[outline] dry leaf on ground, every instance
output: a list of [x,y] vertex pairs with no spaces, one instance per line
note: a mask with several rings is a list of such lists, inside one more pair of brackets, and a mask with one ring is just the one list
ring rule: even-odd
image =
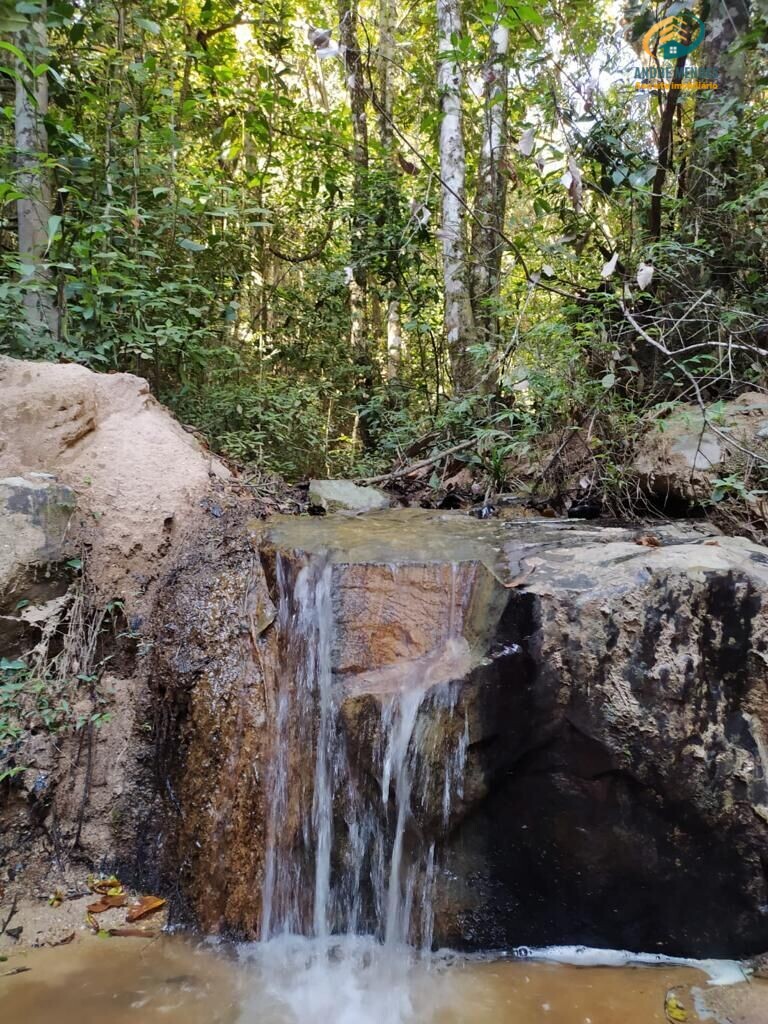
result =
[[101,897],[98,901],[88,905],[86,910],[91,914],[99,914],[111,909],[123,907],[127,904],[127,897],[124,893],[119,895],[106,895]]
[[139,920],[165,905],[166,900],[159,897],[149,895],[141,897],[138,903],[130,907],[126,916],[126,921],[129,923]]

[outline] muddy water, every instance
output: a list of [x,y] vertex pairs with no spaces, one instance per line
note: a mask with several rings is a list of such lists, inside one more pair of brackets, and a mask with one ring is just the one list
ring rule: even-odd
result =
[[[429,969],[397,960],[382,964],[370,950],[339,957],[329,965],[313,965],[305,947],[274,950],[265,958],[252,946],[237,951],[194,945],[179,938],[164,937],[151,941],[136,939],[80,939],[70,946],[21,953],[0,966],[0,973],[22,965],[30,969],[24,974],[0,976],[0,1020],[5,1024],[305,1024],[555,1024],[664,1024],[665,998],[672,988],[692,1023],[709,1020],[742,1024],[768,1024],[768,982],[714,989],[700,971],[678,968],[592,968],[530,963],[434,961]],[[712,995],[721,1001],[709,1012],[702,1007]]]

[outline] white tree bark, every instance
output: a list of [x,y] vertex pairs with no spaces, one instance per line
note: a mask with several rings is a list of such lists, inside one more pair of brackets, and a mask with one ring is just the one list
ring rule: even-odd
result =
[[387,379],[390,384],[399,380],[403,353],[403,340],[399,300],[391,299],[388,304],[387,319]]
[[[389,161],[394,161],[394,141],[393,118],[395,87],[394,65],[395,49],[396,0],[379,0],[378,20],[379,38],[377,51],[379,135],[382,147]],[[399,300],[390,294],[387,304],[386,331],[386,377],[388,384],[397,383],[400,377],[403,345]],[[392,287],[394,282],[387,282]]]
[[[18,234],[18,249],[22,263],[36,267],[30,283],[36,286],[25,293],[24,304],[29,326],[37,332],[43,331],[57,336],[57,318],[44,261],[47,246],[51,196],[47,172],[41,165],[47,154],[47,134],[44,121],[48,105],[47,77],[45,73],[34,76],[21,61],[16,61],[15,112],[15,144],[17,164],[16,185],[25,198],[17,200]],[[43,2],[41,12],[31,16],[29,29],[17,34],[15,42],[33,67],[46,61],[47,50],[46,10]]]
[[462,72],[457,60],[448,52],[455,48],[454,40],[462,33],[459,0],[437,0],[437,14],[439,45],[438,84],[442,115],[440,133],[440,157],[442,216],[441,231],[444,286],[444,330],[451,361],[454,384],[457,391],[467,390],[472,386],[474,374],[468,348],[475,340],[468,277],[466,215],[466,165],[462,126],[462,108],[461,104]]
[[356,359],[362,368],[368,367],[367,283],[367,273],[365,262],[367,255],[367,214],[366,207],[369,154],[366,106],[367,98],[362,61],[357,39],[357,27],[358,15],[357,0],[339,0],[338,5],[340,41],[343,53],[346,84],[350,102],[353,139],[353,205],[351,229],[351,272],[349,283],[351,318],[351,344]]
[[396,12],[395,0],[379,0],[379,39],[376,58],[379,88],[379,132],[383,147],[388,151],[392,151],[393,135],[392,115],[393,111],[393,65],[395,49],[394,35]]
[[505,4],[498,2],[490,43],[489,56],[484,69],[484,117],[482,146],[478,168],[472,237],[472,259],[471,290],[474,319],[479,341],[491,346],[498,340],[498,306],[506,197],[507,180],[504,165],[507,137],[506,129],[508,78],[506,62],[509,46],[509,30],[501,22]]

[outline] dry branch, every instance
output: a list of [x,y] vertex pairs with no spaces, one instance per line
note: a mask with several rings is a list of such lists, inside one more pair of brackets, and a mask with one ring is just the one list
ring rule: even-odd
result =
[[430,467],[444,458],[466,449],[477,443],[477,438],[472,438],[427,458],[400,468],[385,474],[374,477],[359,479],[355,482],[365,485],[370,485],[382,483],[413,474],[422,469]]

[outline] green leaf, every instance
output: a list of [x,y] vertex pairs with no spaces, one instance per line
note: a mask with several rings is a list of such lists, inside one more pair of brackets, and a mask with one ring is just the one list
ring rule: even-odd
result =
[[83,565],[82,559],[78,558],[73,558],[66,562],[67,566],[76,570],[81,570]]
[[192,252],[201,252],[207,249],[207,245],[199,243],[189,238],[182,238],[178,240],[178,244],[187,251]]
[[610,372],[605,374],[601,380],[601,384],[604,389],[607,390],[611,389],[615,384],[616,380],[614,372]]
[[46,254],[50,247],[60,228],[63,218],[59,215],[53,215],[48,218],[47,235],[47,241]]
[[0,671],[16,671],[25,669],[27,667],[25,662],[19,659],[13,660],[9,660],[3,656],[0,660]]
[[23,53],[18,47],[11,43],[1,40],[0,41],[0,49],[4,50],[11,53],[28,68],[31,68]]
[[156,22],[133,14],[133,20],[136,25],[153,35],[159,35],[161,30],[160,25]]
[[23,198],[23,194],[18,191],[10,182],[0,182],[0,204],[8,203],[20,198]]

